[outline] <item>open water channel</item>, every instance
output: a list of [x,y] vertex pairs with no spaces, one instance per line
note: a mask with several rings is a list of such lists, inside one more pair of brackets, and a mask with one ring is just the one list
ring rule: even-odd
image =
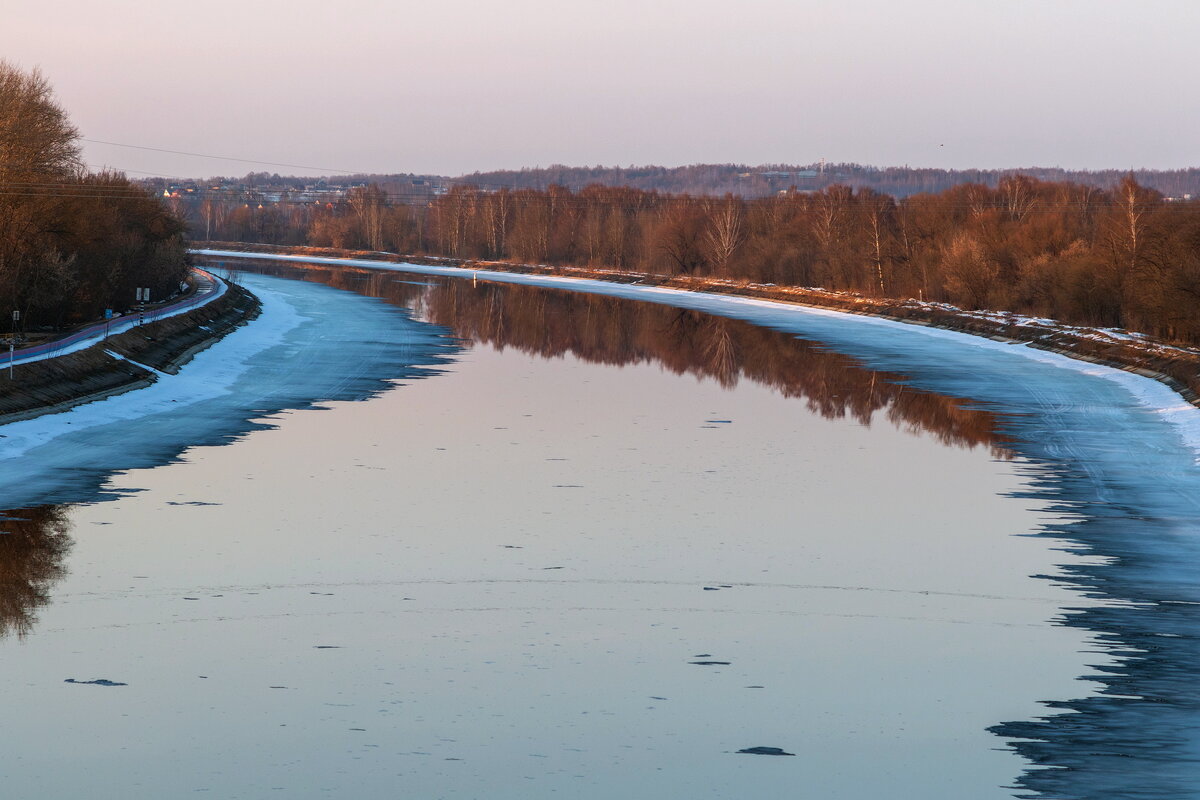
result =
[[[0,541],[1,708],[10,725],[0,766],[6,796],[26,798],[294,797],[417,798],[821,798],[1188,797],[1196,792],[1188,603],[1179,581],[1115,540],[1137,518],[1171,544],[1187,537],[1188,454],[1162,421],[1112,380],[938,340],[933,358],[890,334],[857,333],[872,321],[819,316],[807,336],[690,309],[530,287],[353,270],[272,268],[279,275],[239,275],[264,301],[263,316],[150,389],[0,429],[0,502],[10,509]],[[1071,428],[1002,395],[1018,384],[1073,420],[1102,416],[1100,427],[1127,427],[1169,466],[1154,481],[1178,502],[1151,516],[1129,498],[1138,490],[1115,465],[1139,459],[1130,449],[1112,463],[1074,441],[1038,432]],[[1147,612],[1174,625],[1166,664],[1151,670],[1136,639]],[[993,365],[972,392],[957,358]],[[1146,697],[1165,681],[1177,688],[1174,705]],[[1162,562],[1191,556],[1186,541]],[[795,755],[738,753],[761,746]]]

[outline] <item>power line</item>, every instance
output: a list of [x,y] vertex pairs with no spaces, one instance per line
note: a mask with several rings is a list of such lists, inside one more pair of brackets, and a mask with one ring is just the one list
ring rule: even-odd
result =
[[293,164],[207,154],[153,147],[136,145],[99,140],[80,138],[85,142],[126,148],[226,161],[230,161],[270,166],[317,170],[323,172],[345,174],[371,174],[367,171]]
[[151,177],[166,178],[182,181],[190,181],[195,179],[184,176],[174,175],[158,172],[145,171],[118,167],[110,165],[97,165],[88,163],[87,166],[92,169],[100,172],[113,171],[124,173],[134,173]]

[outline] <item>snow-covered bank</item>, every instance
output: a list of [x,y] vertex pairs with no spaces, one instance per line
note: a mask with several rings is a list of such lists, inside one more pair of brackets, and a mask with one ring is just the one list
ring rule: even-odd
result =
[[161,375],[152,386],[77,407],[66,412],[0,426],[0,508],[87,499],[95,494],[105,476],[115,471],[167,462],[191,446],[224,441],[269,423],[261,421],[272,413],[328,400],[361,399],[388,387],[388,380],[421,374],[423,367],[442,361],[450,349],[435,329],[413,322],[401,311],[361,296],[309,284],[248,275],[245,284],[262,300],[262,313],[256,321],[198,354],[178,375]]

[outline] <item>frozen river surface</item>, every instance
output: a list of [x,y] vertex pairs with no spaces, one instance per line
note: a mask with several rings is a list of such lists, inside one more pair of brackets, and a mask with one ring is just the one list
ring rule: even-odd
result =
[[[757,319],[759,327],[690,310],[524,288],[336,271],[309,273],[360,295],[309,282],[246,274],[243,281],[264,300],[264,316],[151,389],[0,429],[0,498],[12,517],[1,540],[4,714],[13,724],[0,774],[13,797],[326,797],[581,798],[752,797],[1196,797],[1194,455],[1149,388],[934,332],[798,311]],[[794,757],[738,754],[750,747],[780,747]]]

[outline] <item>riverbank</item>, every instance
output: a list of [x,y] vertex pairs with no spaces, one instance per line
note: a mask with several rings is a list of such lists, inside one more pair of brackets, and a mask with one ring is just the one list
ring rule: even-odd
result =
[[853,293],[707,277],[657,275],[631,271],[415,256],[328,248],[292,247],[222,242],[196,243],[205,248],[297,257],[346,258],[392,264],[401,263],[585,279],[745,297],[829,309],[972,334],[1000,341],[1017,342],[1084,361],[1125,370],[1164,383],[1191,404],[1200,407],[1200,350],[1153,339],[1125,330],[1072,326],[1053,320],[993,311],[967,311],[947,304],[907,299],[872,298]]
[[237,285],[231,283],[224,295],[206,305],[114,335],[86,349],[39,361],[15,365],[10,374],[6,366],[0,376],[0,424],[64,410],[80,404],[147,386],[155,382],[159,373],[174,374],[197,353],[257,316],[260,308],[257,298]]

